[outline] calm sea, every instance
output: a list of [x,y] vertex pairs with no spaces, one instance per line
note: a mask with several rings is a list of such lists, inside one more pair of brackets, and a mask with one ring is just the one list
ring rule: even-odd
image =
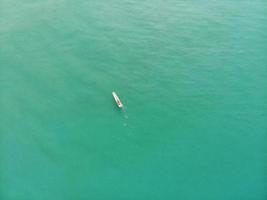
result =
[[[267,2],[263,0],[227,0],[223,1],[215,0],[146,0],[142,1],[132,0],[121,1],[117,0],[57,0],[0,0],[0,200],[83,200],[87,199],[142,200],[161,200],[165,199],[200,200],[263,200],[267,198],[267,32]],[[126,107],[121,110],[117,107],[111,95],[114,89]]]

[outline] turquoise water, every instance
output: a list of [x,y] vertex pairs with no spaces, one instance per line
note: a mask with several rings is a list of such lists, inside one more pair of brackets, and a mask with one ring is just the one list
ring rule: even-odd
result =
[[[89,199],[142,199],[225,200],[233,199],[262,200],[267,198],[267,89],[267,4],[265,0],[209,1],[205,0],[197,1],[151,0],[140,1],[130,0],[126,1],[110,0],[91,1],[81,0],[72,1],[64,0],[27,1],[9,0],[0,0],[0,200],[40,200],[54,199],[58,200]],[[113,89],[117,92],[125,106],[124,110],[117,109],[111,95]]]

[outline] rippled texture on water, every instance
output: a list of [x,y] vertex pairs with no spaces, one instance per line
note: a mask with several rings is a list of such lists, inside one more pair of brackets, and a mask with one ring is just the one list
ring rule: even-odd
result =
[[[83,199],[185,199],[189,200],[202,199],[208,200],[245,199],[262,200],[267,198],[267,126],[267,87],[267,4],[265,0],[208,1],[154,0],[134,1],[102,0],[98,1],[38,0],[0,0],[0,200]],[[111,95],[112,90],[117,91],[126,108],[120,111],[116,106]]]

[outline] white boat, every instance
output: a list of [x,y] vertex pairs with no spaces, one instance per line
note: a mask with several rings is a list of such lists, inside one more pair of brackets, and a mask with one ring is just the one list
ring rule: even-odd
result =
[[116,93],[113,91],[112,94],[114,99],[117,104],[118,107],[121,108],[123,107],[123,105]]

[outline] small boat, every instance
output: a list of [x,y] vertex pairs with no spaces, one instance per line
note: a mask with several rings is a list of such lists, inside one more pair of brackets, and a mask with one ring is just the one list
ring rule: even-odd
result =
[[123,107],[123,105],[116,93],[113,91],[112,94],[114,99],[117,104],[118,107],[121,108]]

